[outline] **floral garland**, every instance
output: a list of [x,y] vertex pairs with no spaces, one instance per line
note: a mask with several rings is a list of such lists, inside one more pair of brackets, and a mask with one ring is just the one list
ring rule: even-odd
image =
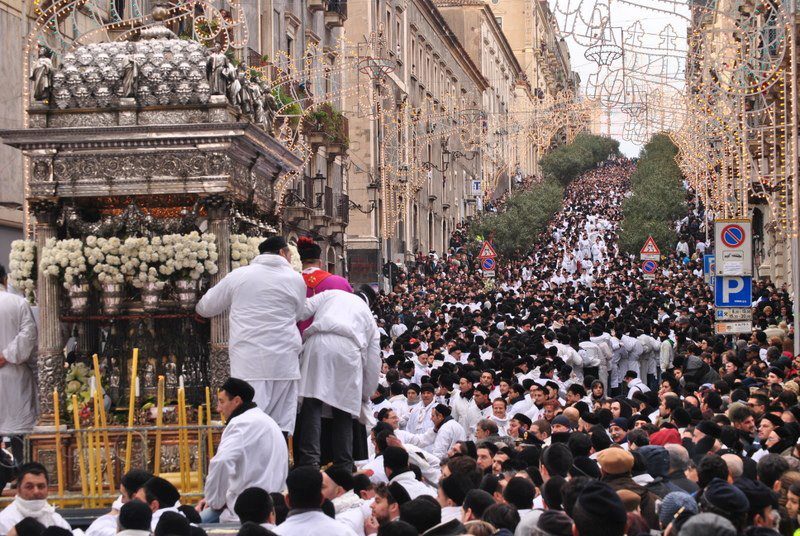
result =
[[14,288],[23,293],[28,301],[33,304],[35,297],[36,280],[35,282],[36,253],[35,242],[31,240],[14,240],[11,245],[9,269],[9,282]]
[[121,269],[122,262],[121,253],[122,242],[118,237],[104,238],[91,235],[86,238],[86,246],[84,250],[87,261],[93,267],[93,271],[97,278],[100,284],[122,284],[125,280],[125,276]]
[[83,243],[77,239],[58,240],[51,238],[46,241],[41,257],[39,269],[51,277],[59,277],[63,282],[64,288],[69,288],[70,285],[84,282],[87,276],[87,260],[84,254]]

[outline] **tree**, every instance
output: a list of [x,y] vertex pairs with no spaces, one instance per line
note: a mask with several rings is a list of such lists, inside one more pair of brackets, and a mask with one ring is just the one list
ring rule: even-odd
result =
[[486,214],[474,225],[475,232],[487,238],[491,237],[494,241],[494,246],[501,254],[508,255],[526,251],[534,245],[552,217],[562,207],[564,188],[556,181],[551,179],[542,182],[523,192],[511,195],[507,203],[505,212]]
[[630,254],[637,254],[650,234],[662,248],[672,248],[677,239],[673,223],[685,214],[685,191],[683,187],[683,178],[675,159],[678,152],[677,148],[667,134],[656,134],[641,151],[636,171],[631,175],[631,189],[633,195],[622,203],[623,219],[621,224],[620,245],[623,251]]
[[540,162],[541,168],[545,177],[557,180],[565,187],[574,179],[608,158],[619,154],[619,142],[613,139],[589,134],[579,134],[572,143],[560,147],[552,151],[543,157]]

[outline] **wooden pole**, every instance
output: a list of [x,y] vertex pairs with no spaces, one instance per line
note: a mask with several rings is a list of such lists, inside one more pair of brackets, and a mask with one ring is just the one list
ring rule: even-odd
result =
[[[211,425],[212,410],[210,392],[210,387],[206,386],[205,388],[206,408],[207,408],[206,415],[207,413],[206,421],[208,425]],[[206,433],[207,433],[207,454],[209,461],[214,455],[213,431],[209,428]]]
[[59,394],[57,389],[54,389],[53,394],[54,422],[55,426],[56,450],[56,464],[57,476],[58,496],[62,499],[61,503],[63,507],[64,490],[62,448],[60,425],[60,407]]
[[203,462],[200,451],[201,441],[201,436],[204,417],[204,408],[202,404],[198,406],[198,415],[197,454],[196,460],[197,480],[198,491],[203,489]]
[[[103,445],[107,471],[107,478],[112,495],[116,487],[114,477],[114,465],[111,453],[111,445],[108,430],[108,422],[104,404],[104,398],[101,393],[100,398],[100,420],[103,431]],[[100,379],[99,363],[97,354],[93,354],[93,359],[94,373],[96,380],[98,391],[102,389],[102,385]]]
[[139,352],[138,348],[133,348],[133,359],[129,384],[130,394],[129,399],[128,426],[129,430],[126,435],[126,447],[124,471],[126,473],[130,470],[132,450],[132,433],[130,430],[134,424],[134,420],[137,380],[138,374],[137,370],[138,364],[138,356]]
[[156,427],[157,425],[154,459],[154,473],[156,476],[160,476],[161,464],[161,449],[162,437],[161,428],[163,424],[163,414],[165,391],[165,379],[163,375],[158,376],[157,404]]
[[80,420],[78,408],[77,395],[72,395],[72,405],[74,425],[74,429],[76,436],[76,452],[78,456],[79,468],[81,483],[81,488],[83,497],[83,507],[86,508],[89,506],[87,498],[88,486],[85,462],[83,458],[83,450],[81,434]]

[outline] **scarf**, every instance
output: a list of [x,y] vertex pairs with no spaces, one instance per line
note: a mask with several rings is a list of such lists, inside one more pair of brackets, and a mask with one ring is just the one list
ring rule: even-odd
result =
[[251,409],[258,407],[253,401],[248,403],[243,403],[232,412],[227,422],[229,423],[235,418],[247,411]]
[[55,507],[47,502],[47,500],[26,500],[17,495],[14,500],[14,504],[17,509],[24,518],[29,517],[33,518],[40,522],[45,526],[51,526],[55,524]]

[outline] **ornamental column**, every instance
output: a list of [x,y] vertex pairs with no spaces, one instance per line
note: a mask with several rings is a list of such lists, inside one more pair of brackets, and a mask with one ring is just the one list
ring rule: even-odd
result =
[[[55,388],[63,397],[65,376],[63,349],[60,331],[59,308],[60,284],[58,278],[50,277],[42,270],[37,270],[37,301],[39,309],[38,338],[38,393],[40,413],[39,418],[39,425],[50,425],[54,424],[53,392]],[[34,229],[36,247],[40,259],[47,240],[56,237],[57,205],[50,201],[34,201],[29,202],[30,211],[34,214],[36,221]]]
[[[230,202],[220,194],[205,198],[204,203],[208,214],[209,222],[208,232],[214,233],[218,254],[218,272],[211,277],[211,286],[215,285],[230,272],[231,263],[230,258]],[[222,384],[230,375],[230,363],[228,351],[228,335],[229,329],[228,312],[211,319],[209,381],[215,394]]]

